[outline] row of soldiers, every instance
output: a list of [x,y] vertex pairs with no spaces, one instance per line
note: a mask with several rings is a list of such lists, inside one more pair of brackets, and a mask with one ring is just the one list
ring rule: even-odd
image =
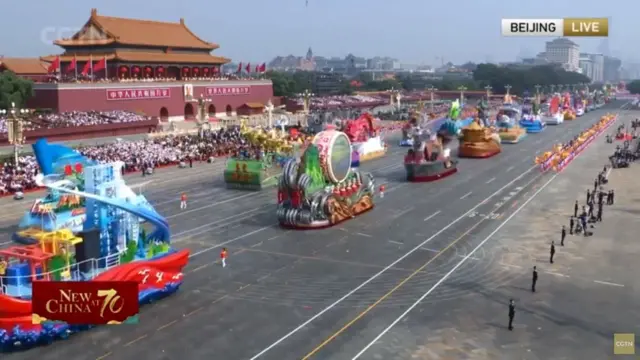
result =
[[[605,191],[603,187],[608,183],[608,173],[609,169],[606,165],[595,179],[593,189],[587,189],[586,196],[586,204],[582,206],[582,210],[579,214],[580,207],[579,200],[575,202],[572,215],[569,220],[569,235],[579,234],[581,233],[585,236],[593,235],[588,230],[588,224],[594,224],[602,221],[603,215],[604,205],[613,205],[615,201],[615,193],[613,189]],[[510,298],[508,314],[509,317],[508,330],[513,331],[513,323],[515,316],[515,302]],[[537,267],[533,265],[532,276],[531,291],[536,293],[536,286],[538,279],[538,274]],[[556,252],[555,241],[552,241],[550,247],[550,255],[549,262],[553,265]],[[564,246],[567,233],[567,228],[563,225],[561,229],[560,246]],[[597,205],[597,212],[593,212]]]

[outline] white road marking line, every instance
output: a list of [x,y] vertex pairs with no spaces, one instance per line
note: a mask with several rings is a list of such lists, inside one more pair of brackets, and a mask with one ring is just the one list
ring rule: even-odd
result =
[[[423,248],[420,249],[422,250],[434,253],[439,253],[443,250],[437,250],[423,247]],[[466,257],[466,255],[458,254],[456,254],[456,256],[464,258]],[[473,257],[469,257],[470,259],[475,260],[480,260],[479,258]]]
[[509,264],[503,263],[501,263],[502,266],[515,268],[520,269],[522,269],[522,266]]
[[425,218],[423,221],[425,221],[425,222],[431,219],[437,215],[442,211],[439,210],[437,211],[431,215]]
[[599,283],[600,284],[613,286],[620,287],[625,287],[623,286],[625,285],[616,283],[608,282],[604,281],[594,280],[595,283]]
[[467,193],[461,197],[460,196],[460,200],[462,200],[466,198],[473,193],[471,191]]
[[374,237],[371,235],[358,232],[355,234],[365,237]]
[[249,360],[256,360],[280,344],[335,307],[344,301],[358,291],[369,284],[415,252],[454,225],[467,217],[472,212],[484,204],[486,200],[494,197],[538,167],[534,165],[513,179],[481,202],[480,202],[456,219],[410,250],[390,264],[356,287],[351,290],[341,297],[283,336],[265,348]]
[[400,245],[404,245],[404,243],[396,241],[390,240],[387,242]]
[[568,275],[552,272],[545,271],[544,273],[556,276],[568,278],[570,277]]
[[506,169],[506,172],[509,172],[514,169],[514,166],[510,166],[510,167]]
[[478,250],[487,242],[527,205],[560,174],[556,173],[544,184],[528,199],[519,207],[480,243],[467,255],[448,272],[435,284],[415,302],[404,312],[359,352],[351,359],[353,360],[357,359],[362,355],[381,338],[387,333],[404,318],[429,295],[445,281],[461,266]]
[[486,184],[489,184],[495,180],[497,179],[494,177],[492,178],[487,181],[486,180]]
[[264,227],[263,227],[247,233],[237,237],[209,247],[196,252],[189,255],[189,259],[194,257],[210,251],[224,246],[228,244],[255,234],[265,230],[274,226],[275,225],[269,225]]

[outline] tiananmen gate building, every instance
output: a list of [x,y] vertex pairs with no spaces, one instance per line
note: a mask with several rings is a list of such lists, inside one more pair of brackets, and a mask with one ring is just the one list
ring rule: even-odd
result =
[[[42,67],[37,67],[37,59],[0,59],[0,68],[37,81],[34,85],[35,96],[29,102],[29,107],[51,109],[55,111],[98,111],[121,110],[136,112],[159,117],[164,120],[179,120],[192,118],[197,111],[196,100],[202,96],[211,100],[207,105],[210,116],[236,113],[237,108],[244,108],[246,104],[266,104],[273,95],[271,80],[248,79],[229,80],[222,78],[221,66],[231,61],[226,58],[210,54],[220,46],[201,39],[188,28],[183,19],[175,23],[102,16],[93,8],[90,17],[80,31],[70,38],[57,40],[53,43],[65,49],[62,54],[41,57]],[[61,81],[49,82],[38,82],[49,76],[47,68],[56,63],[56,78]]]

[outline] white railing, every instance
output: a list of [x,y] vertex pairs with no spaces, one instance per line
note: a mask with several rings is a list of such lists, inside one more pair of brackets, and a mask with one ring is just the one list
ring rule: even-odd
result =
[[110,269],[112,268],[120,265],[120,253],[116,253],[110,255],[105,258],[106,268],[106,269]]

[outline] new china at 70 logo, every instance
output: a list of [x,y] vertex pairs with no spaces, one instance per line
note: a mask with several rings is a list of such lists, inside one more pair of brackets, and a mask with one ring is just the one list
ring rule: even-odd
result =
[[32,306],[33,308],[33,324],[39,324],[46,321],[59,321],[74,325],[92,325],[117,324],[135,322],[139,311],[138,294],[138,283],[134,281],[123,282],[111,281],[62,282],[50,281],[34,281],[33,286]]

